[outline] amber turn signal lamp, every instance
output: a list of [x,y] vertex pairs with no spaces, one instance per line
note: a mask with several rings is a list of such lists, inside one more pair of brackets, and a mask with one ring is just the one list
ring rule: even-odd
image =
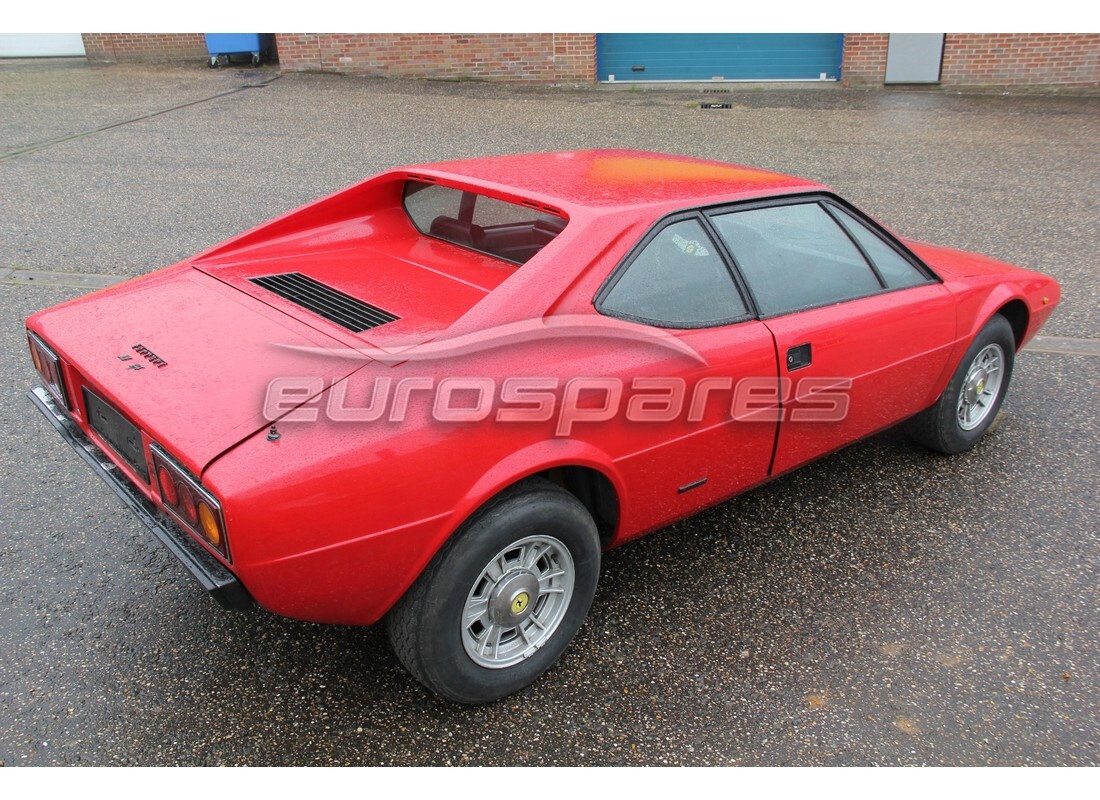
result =
[[202,533],[209,542],[216,547],[220,547],[221,535],[216,516],[210,507],[204,502],[200,501],[198,505],[198,519]]

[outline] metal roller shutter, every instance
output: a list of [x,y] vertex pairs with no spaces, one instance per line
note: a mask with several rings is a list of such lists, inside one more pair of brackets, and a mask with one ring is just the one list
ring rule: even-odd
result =
[[839,77],[843,33],[827,34],[601,34],[597,35],[598,75],[600,81],[700,81],[835,80]]

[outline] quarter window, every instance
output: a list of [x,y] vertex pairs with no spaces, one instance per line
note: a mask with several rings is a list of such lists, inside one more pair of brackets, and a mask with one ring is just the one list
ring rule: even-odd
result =
[[845,228],[860,245],[877,268],[887,286],[892,289],[909,287],[928,283],[928,278],[900,254],[886,243],[863,223],[841,208],[830,204],[830,208]]
[[702,327],[728,322],[748,316],[748,311],[724,262],[698,220],[686,219],[669,225],[659,232],[629,264],[599,303],[600,310],[613,315],[627,317],[668,327]]
[[773,316],[801,309],[831,304],[881,291],[882,285],[856,246],[822,206],[815,202],[758,208],[713,216],[716,228],[732,253],[754,296],[762,316]]

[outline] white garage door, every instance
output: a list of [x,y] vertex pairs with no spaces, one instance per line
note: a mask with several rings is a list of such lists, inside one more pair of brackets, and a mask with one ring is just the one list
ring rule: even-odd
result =
[[85,51],[80,33],[22,33],[18,34],[0,34],[0,57],[39,57],[62,56],[85,56]]

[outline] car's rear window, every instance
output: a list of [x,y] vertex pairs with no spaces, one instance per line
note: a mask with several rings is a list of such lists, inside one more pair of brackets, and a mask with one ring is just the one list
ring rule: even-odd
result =
[[536,254],[565,228],[566,222],[564,218],[545,209],[500,200],[473,192],[409,179],[404,189],[404,206],[411,221],[421,233],[516,264],[523,264]]

